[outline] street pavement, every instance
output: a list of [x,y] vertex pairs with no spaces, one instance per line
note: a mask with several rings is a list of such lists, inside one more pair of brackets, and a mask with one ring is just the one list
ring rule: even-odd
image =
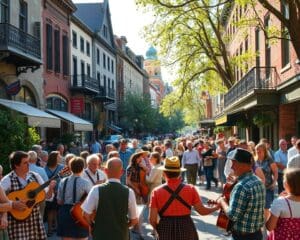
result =
[[[196,227],[198,233],[199,239],[204,240],[227,240],[231,238],[223,235],[224,231],[216,227],[216,222],[218,215],[218,211],[210,215],[205,216],[201,216],[197,213],[193,211],[192,217]],[[152,240],[155,238],[151,235],[152,231],[152,228],[148,222],[147,217],[148,219],[148,209],[145,207],[141,214],[140,221],[140,234],[131,231],[131,240],[142,240],[140,239],[148,240]],[[200,185],[202,186],[197,185],[201,196],[202,202],[205,203],[210,199],[216,199],[221,193],[221,189],[215,189],[213,186],[211,190],[205,190],[205,185]],[[47,239],[50,240],[56,240],[61,239],[55,235],[52,236]]]

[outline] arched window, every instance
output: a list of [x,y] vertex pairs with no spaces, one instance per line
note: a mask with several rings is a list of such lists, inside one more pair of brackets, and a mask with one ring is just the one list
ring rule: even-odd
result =
[[26,104],[30,105],[34,107],[37,107],[37,104],[33,93],[28,87],[24,86],[22,86],[20,91],[19,92],[15,97],[15,100],[18,101],[28,103]]
[[50,109],[54,110],[63,111],[67,112],[68,110],[68,105],[66,100],[59,96],[52,96],[47,98],[47,108]]

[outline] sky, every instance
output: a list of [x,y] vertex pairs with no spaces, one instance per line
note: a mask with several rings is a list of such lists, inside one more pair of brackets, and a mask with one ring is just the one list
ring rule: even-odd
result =
[[[142,35],[143,27],[148,24],[150,24],[155,19],[149,14],[143,13],[141,9],[138,11],[135,4],[135,0],[109,0],[109,4],[113,29],[114,34],[118,36],[126,36],[127,40],[127,46],[137,55],[142,55],[145,57],[146,52],[150,46],[150,44],[146,42]],[[162,67],[163,80],[170,83],[170,76],[166,70]],[[103,0],[73,0],[74,3],[103,2]]]

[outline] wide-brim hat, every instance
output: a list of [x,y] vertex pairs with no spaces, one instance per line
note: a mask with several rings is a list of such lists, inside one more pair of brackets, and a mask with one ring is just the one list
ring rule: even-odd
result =
[[174,156],[172,157],[167,157],[164,162],[164,165],[159,167],[158,169],[161,170],[171,172],[182,172],[187,170],[185,168],[181,168],[180,165],[180,161],[178,157]]

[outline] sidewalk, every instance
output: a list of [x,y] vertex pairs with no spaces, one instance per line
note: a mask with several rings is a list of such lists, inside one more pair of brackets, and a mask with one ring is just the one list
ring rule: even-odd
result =
[[[198,233],[199,239],[204,240],[227,240],[231,239],[222,235],[224,231],[216,227],[216,221],[218,216],[218,212],[216,212],[211,215],[205,216],[201,216],[195,212],[193,212],[192,216]],[[145,208],[140,219],[141,223],[141,232],[142,238],[137,234],[131,232],[131,240],[138,240],[142,239],[147,240],[154,240],[153,236],[151,235],[152,229],[151,225],[148,222],[148,210],[149,209]],[[204,185],[200,186],[197,185],[201,196],[202,201],[204,204],[210,199],[216,199],[221,193],[221,189],[215,190],[214,186],[210,191],[206,190]],[[59,238],[54,235],[47,240],[58,240]]]

